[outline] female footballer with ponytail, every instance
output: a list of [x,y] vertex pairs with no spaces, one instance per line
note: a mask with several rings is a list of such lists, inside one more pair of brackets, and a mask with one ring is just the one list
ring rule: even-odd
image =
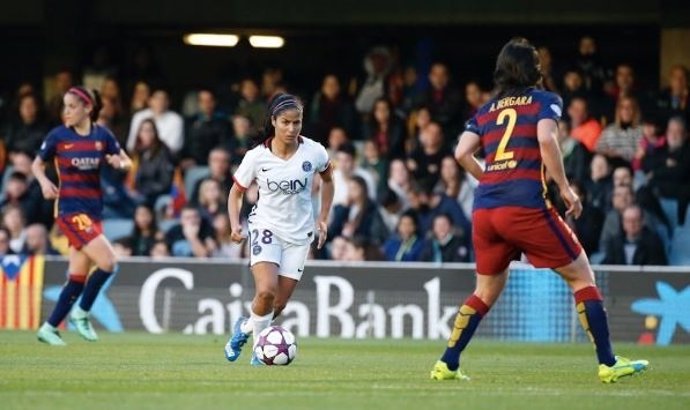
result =
[[[331,164],[325,149],[321,144],[300,135],[303,117],[303,105],[296,97],[288,94],[278,94],[271,102],[268,107],[263,136],[256,147],[247,152],[234,176],[234,184],[229,192],[228,207],[232,230],[231,239],[238,243],[245,239],[239,222],[239,206],[244,192],[253,181],[259,185],[259,199],[248,218],[248,236],[250,255],[250,263],[255,283],[255,294],[252,305],[250,318],[240,318],[235,324],[232,335],[225,348],[226,359],[233,362],[239,357],[241,349],[253,332],[255,344],[258,336],[285,307],[302,275],[306,258],[312,241],[318,234],[318,248],[322,247],[326,239],[328,214],[333,200],[334,189]],[[316,173],[320,175],[322,183],[320,213],[315,221],[312,209],[312,181]],[[253,356],[251,364],[261,363]]]
[[[117,270],[116,258],[110,243],[102,234],[101,215],[103,205],[100,184],[100,169],[104,162],[115,168],[125,170],[131,166],[131,161],[110,131],[95,123],[102,103],[97,92],[77,86],[69,89],[64,96],[63,125],[51,130],[44,141],[32,166],[33,172],[40,184],[45,199],[55,199],[56,222],[68,239],[70,246],[68,277],[53,312],[37,333],[38,340],[54,346],[66,344],[56,329],[70,312],[70,321],[84,339],[95,342],[98,338],[89,320],[89,312],[102,286]],[[59,185],[55,186],[46,176],[44,164],[53,160],[58,171]],[[73,305],[81,294],[80,304],[73,309]],[[97,267],[86,280],[93,264]]]

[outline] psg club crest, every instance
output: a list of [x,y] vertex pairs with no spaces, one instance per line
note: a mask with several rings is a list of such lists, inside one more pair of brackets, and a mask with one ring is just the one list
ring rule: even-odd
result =
[[305,161],[304,163],[303,161],[302,167],[305,172],[309,172],[312,170],[312,166],[311,162],[307,161]]
[[253,255],[255,255],[255,256],[261,253],[262,249],[261,246],[257,245],[253,247],[252,250]]

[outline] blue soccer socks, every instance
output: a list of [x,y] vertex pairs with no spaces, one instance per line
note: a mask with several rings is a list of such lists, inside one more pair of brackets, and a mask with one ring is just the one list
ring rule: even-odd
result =
[[473,294],[467,298],[457,313],[454,324],[448,343],[446,350],[440,360],[445,362],[450,371],[454,371],[458,369],[460,355],[471,339],[482,318],[487,314],[490,308],[476,295]]
[[574,293],[575,301],[579,319],[583,328],[595,346],[599,363],[608,366],[613,366],[616,362],[612,349],[609,337],[609,332],[606,312],[603,305],[603,299],[599,291],[596,286],[589,286]]
[[47,321],[53,327],[57,328],[67,315],[84,288],[84,277],[73,275],[69,275],[68,281],[63,288],[61,292],[56,305],[51,315]]

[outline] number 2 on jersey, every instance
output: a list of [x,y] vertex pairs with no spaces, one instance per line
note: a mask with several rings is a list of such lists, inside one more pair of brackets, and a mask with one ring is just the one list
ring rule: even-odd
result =
[[495,123],[498,125],[503,125],[507,116],[508,122],[503,135],[500,141],[495,155],[494,162],[513,159],[514,153],[511,151],[506,152],[505,150],[514,130],[517,120],[517,111],[511,107],[500,112]]

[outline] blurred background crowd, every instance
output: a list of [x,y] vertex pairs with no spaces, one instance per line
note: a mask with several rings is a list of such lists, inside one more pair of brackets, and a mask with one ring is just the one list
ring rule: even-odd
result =
[[[188,256],[238,259],[246,256],[244,247],[230,243],[226,201],[234,171],[262,127],[267,102],[280,91],[298,94],[305,103],[303,134],[324,144],[335,165],[336,194],[331,216],[328,247],[312,253],[312,258],[355,261],[372,260],[450,262],[472,262],[471,211],[476,181],[459,167],[451,154],[466,121],[492,96],[488,80],[459,81],[458,68],[440,58],[426,65],[401,63],[394,48],[383,45],[370,48],[363,57],[362,72],[321,72],[315,88],[294,87],[296,73],[287,74],[287,67],[273,65],[232,78],[216,79],[193,89],[181,89],[165,80],[165,72],[145,55],[136,70],[126,70],[96,52],[91,65],[59,70],[52,75],[50,91],[28,81],[21,84],[4,100],[0,130],[1,214],[0,253],[66,253],[66,240],[53,224],[53,204],[44,200],[29,167],[47,132],[60,123],[62,93],[77,83],[100,91],[104,104],[97,123],[111,129],[136,164],[127,174],[111,169],[103,169],[105,232],[122,256]],[[690,224],[686,222],[690,195],[690,146],[687,129],[690,119],[690,93],[687,67],[675,65],[666,73],[668,86],[661,89],[641,83],[634,63],[612,62],[599,52],[596,38],[583,36],[563,60],[555,60],[547,44],[539,45],[544,88],[559,94],[563,100],[563,117],[559,124],[561,147],[568,177],[585,205],[581,219],[566,219],[594,263],[646,265],[690,265]],[[242,215],[246,216],[257,198],[255,186],[246,192]],[[562,210],[556,190],[551,187],[552,201]],[[487,61],[483,70],[490,73],[493,66]]]

